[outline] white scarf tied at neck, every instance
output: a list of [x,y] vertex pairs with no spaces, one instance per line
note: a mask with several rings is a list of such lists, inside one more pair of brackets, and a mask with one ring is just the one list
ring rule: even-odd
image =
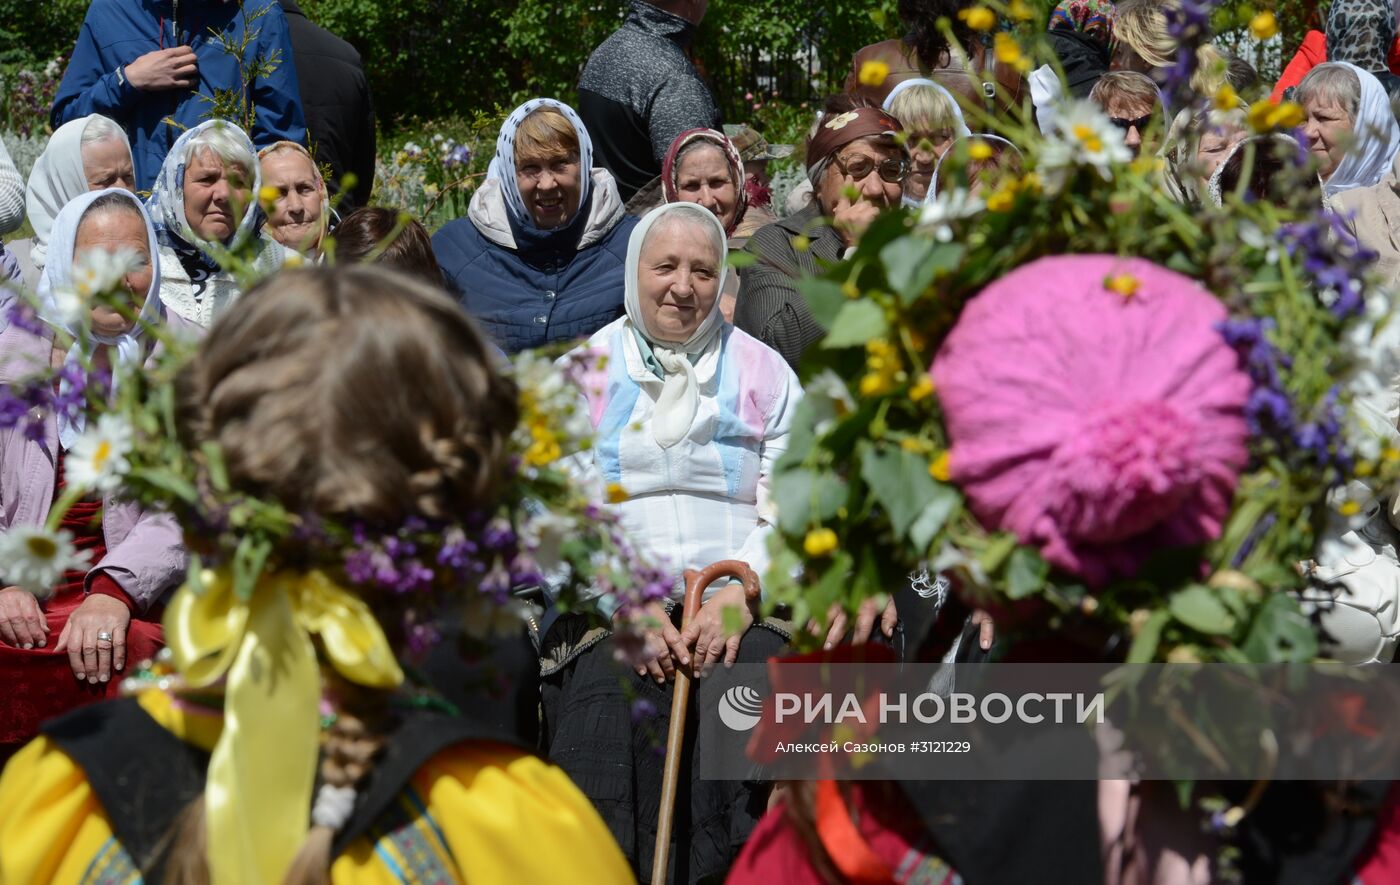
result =
[[[152,278],[136,323],[126,333],[113,337],[89,333],[92,345],[106,345],[113,348],[112,393],[115,393],[121,366],[129,367],[140,363],[144,354],[143,337],[146,326],[158,323],[165,315],[159,295],[160,281],[156,234],[152,223],[139,199],[129,191],[113,188],[83,193],[70,201],[56,216],[50,233],[48,260],[38,285],[39,315],[50,326],[67,332],[76,340],[65,357],[65,365],[78,364],[83,355],[83,342],[80,328],[59,322],[54,293],[71,285],[76,259],[76,237],[81,220],[88,207],[99,198],[114,194],[128,200],[140,213],[145,225]],[[65,450],[70,448],[85,428],[85,416],[80,412],[73,421],[59,420],[60,443]]]
[[716,299],[710,310],[687,341],[679,343],[658,340],[647,327],[642,313],[639,280],[642,249],[650,230],[667,215],[679,211],[699,220],[700,214],[692,211],[698,207],[715,231],[715,242],[721,244],[720,262],[717,292],[722,291],[727,267],[727,255],[722,245],[726,242],[722,224],[712,213],[693,203],[673,203],[661,205],[649,212],[631,233],[628,245],[625,275],[625,304],[628,324],[639,338],[645,341],[661,371],[660,390],[651,424],[654,440],[663,448],[670,448],[686,436],[698,412],[700,376],[712,377],[719,359],[724,321]]

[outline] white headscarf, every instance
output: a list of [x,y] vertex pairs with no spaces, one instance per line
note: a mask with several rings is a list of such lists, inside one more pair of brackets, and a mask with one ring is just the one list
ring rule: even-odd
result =
[[516,180],[514,146],[516,133],[526,117],[541,107],[553,108],[563,115],[574,128],[578,137],[580,160],[580,210],[586,203],[592,181],[591,173],[593,152],[590,136],[582,120],[571,107],[553,99],[539,98],[528,101],[517,108],[508,116],[498,135],[495,154],[488,168],[487,177],[499,179],[507,209],[519,224],[533,226],[533,222],[526,208]]
[[925,206],[933,204],[937,197],[936,189],[939,181],[939,172],[944,162],[955,153],[956,142],[965,138],[976,138],[983,141],[1000,143],[1021,157],[1021,151],[1014,143],[1003,137],[989,133],[976,133],[967,135],[955,140],[939,160],[935,167],[928,191],[923,202]]
[[[92,203],[107,195],[117,195],[130,201],[138,210],[145,225],[152,277],[137,321],[129,331],[114,337],[104,336],[91,332],[89,336],[92,342],[114,347],[113,393],[119,376],[118,367],[137,365],[144,359],[142,342],[146,325],[154,325],[163,319],[164,311],[159,295],[160,281],[156,231],[139,198],[126,189],[110,188],[99,191],[84,192],[67,203],[54,219],[49,239],[49,259],[40,278],[38,289],[39,315],[50,325],[66,331],[76,339],[65,360],[66,364],[78,362],[84,356],[81,329],[58,322],[53,292],[71,285],[75,259],[76,234],[84,214]],[[73,422],[60,421],[59,440],[67,450],[85,428],[85,418],[80,414]]]
[[[895,98],[902,92],[915,86],[930,87],[942,93],[951,105],[956,121],[952,127],[955,138],[970,135],[971,131],[967,125],[959,104],[955,96],[939,83],[926,78],[913,78],[901,81],[894,86],[882,104],[882,109],[888,113],[893,113],[892,108]],[[909,129],[905,120],[899,121]]]
[[257,200],[261,185],[261,176],[255,148],[245,132],[234,124],[221,120],[209,120],[185,131],[176,141],[164,160],[146,205],[150,217],[154,223],[159,241],[178,251],[180,246],[191,247],[206,255],[214,243],[197,236],[186,217],[184,203],[184,182],[186,169],[190,161],[190,142],[206,130],[217,127],[225,129],[244,146],[252,160],[252,176],[249,203],[232,237],[226,242],[217,245],[229,250],[236,249],[255,233],[262,216]]
[[1332,62],[1350,69],[1357,77],[1361,86],[1353,128],[1355,141],[1324,185],[1324,193],[1328,196],[1353,188],[1374,186],[1390,170],[1396,154],[1400,149],[1400,128],[1386,91],[1372,74],[1348,62]]
[[727,269],[726,239],[722,225],[712,213],[693,203],[673,203],[660,205],[646,214],[630,234],[626,258],[624,298],[627,320],[640,344],[645,341],[659,369],[661,390],[657,400],[652,423],[653,439],[666,449],[685,437],[698,411],[700,376],[712,377],[719,360],[724,320],[717,299],[688,340],[682,343],[658,341],[647,327],[641,309],[639,275],[642,249],[650,230],[670,213],[682,212],[713,227],[716,231],[714,242],[719,245],[719,274],[717,292],[722,291]]
[[[68,202],[89,189],[82,156],[82,137],[88,124],[101,115],[89,115],[65,123],[54,132],[31,170],[26,191],[26,213],[34,232],[30,255],[35,268],[42,268],[46,261],[51,229],[59,212]],[[124,130],[112,121],[112,125],[130,154],[130,145]]]

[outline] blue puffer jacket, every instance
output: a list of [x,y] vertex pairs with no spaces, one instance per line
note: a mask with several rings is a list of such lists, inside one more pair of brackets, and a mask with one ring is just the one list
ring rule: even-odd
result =
[[[206,120],[210,104],[203,97],[239,84],[238,60],[222,49],[210,29],[241,43],[245,29],[245,14],[238,3],[213,0],[96,0],[90,5],[50,113],[53,129],[77,117],[102,113],[125,127],[131,143],[138,189],[149,191],[171,147],[184,130]],[[247,29],[257,35],[244,54],[245,65],[277,59],[277,69],[269,76],[256,78],[249,97],[255,106],[255,125],[248,134],[259,149],[281,139],[306,145],[306,130],[287,21],[276,0],[245,0],[246,14],[250,17],[265,9]],[[196,53],[199,81],[194,89],[146,92],[135,89],[118,71],[146,53],[188,44]],[[164,122],[170,116],[179,126]]]
[[611,174],[595,167],[589,196],[569,225],[548,232],[518,222],[508,213],[498,179],[487,179],[472,197],[467,218],[448,223],[433,236],[433,248],[449,287],[467,310],[507,353],[588,336],[623,314],[624,268],[628,239],[638,220],[625,214]]

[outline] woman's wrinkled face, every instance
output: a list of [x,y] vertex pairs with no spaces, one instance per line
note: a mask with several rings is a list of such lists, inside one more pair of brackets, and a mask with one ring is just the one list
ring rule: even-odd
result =
[[[888,160],[900,160],[903,156],[903,148],[895,144],[875,143],[866,139],[860,139],[839,149],[824,173],[819,194],[820,203],[825,214],[830,217],[841,203],[848,200],[847,189],[852,187],[856,192],[856,202],[867,202],[881,209],[899,205],[902,192],[902,181],[888,182],[879,175],[879,165]],[[858,179],[855,172],[866,172]]]
[[910,170],[903,186],[904,195],[913,201],[921,201],[926,197],[935,168],[938,162],[951,146],[954,140],[954,132],[950,129],[944,128],[930,132],[916,132],[909,135],[906,146],[911,161]]
[[579,155],[575,153],[557,155],[549,159],[516,157],[516,181],[526,209],[535,225],[543,230],[554,229],[567,223],[578,210],[580,202],[582,169]]
[[716,255],[712,235],[692,222],[678,221],[663,221],[650,231],[641,251],[638,272],[639,301],[644,321],[652,338],[660,341],[682,343],[688,340],[715,307],[720,289],[720,257]]
[[[91,250],[99,250],[112,254],[125,250],[135,253],[139,259],[136,267],[127,273],[124,279],[125,287],[130,296],[129,307],[133,314],[138,313],[144,304],[153,276],[147,229],[142,219],[134,212],[107,210],[86,217],[80,224],[75,237],[74,260]],[[111,306],[101,303],[93,307],[91,314],[93,331],[99,335],[115,337],[131,329],[134,323]]]
[[186,218],[196,235],[205,240],[223,242],[231,238],[250,200],[252,177],[249,171],[232,164],[225,164],[212,150],[204,149],[192,156],[186,168],[184,183],[184,206]]
[[1237,144],[1245,138],[1246,133],[1242,130],[1231,127],[1218,127],[1210,126],[1202,133],[1198,146],[1195,159],[1200,182],[1203,188],[1219,166]]
[[131,154],[125,143],[119,138],[109,138],[102,141],[82,146],[81,151],[84,172],[89,192],[110,188],[119,188],[134,192],[135,182],[133,162]]
[[736,216],[739,204],[737,187],[724,154],[718,147],[706,145],[692,149],[683,158],[677,170],[677,190],[680,201],[700,204],[714,213],[727,230]]
[[1310,152],[1319,164],[1318,174],[1325,181],[1335,172],[1345,155],[1347,148],[1355,138],[1354,123],[1346,109],[1330,100],[1318,97],[1304,104],[1306,119],[1303,131],[1308,143]]
[[269,214],[267,227],[273,238],[286,247],[300,251],[315,251],[318,247],[317,240],[321,232],[323,203],[320,176],[309,158],[296,151],[282,150],[270,154],[263,159],[261,165],[263,186],[275,188],[278,194]]

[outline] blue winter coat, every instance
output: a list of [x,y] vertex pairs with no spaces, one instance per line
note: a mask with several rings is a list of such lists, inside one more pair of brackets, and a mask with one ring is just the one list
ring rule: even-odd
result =
[[[90,5],[50,114],[52,127],[95,112],[113,118],[125,128],[131,141],[138,189],[149,191],[169,150],[182,131],[207,119],[210,103],[200,96],[213,96],[216,89],[232,89],[239,81],[237,60],[220,46],[210,28],[242,43],[245,16],[238,3],[216,0],[96,0]],[[249,96],[256,109],[256,124],[249,135],[259,148],[283,139],[306,145],[306,130],[286,17],[275,0],[245,0],[248,15],[267,9],[249,28],[257,34],[243,57],[249,68],[259,59],[278,62],[275,72],[254,82]],[[199,81],[195,89],[145,92],[135,88],[117,71],[146,53],[188,44],[196,53]],[[168,116],[181,125],[163,122]]]
[[518,223],[507,211],[498,180],[489,178],[473,196],[467,218],[448,223],[433,236],[433,248],[449,287],[465,308],[507,353],[588,336],[623,314],[624,268],[629,235],[639,219],[626,215],[609,172],[594,168],[591,191],[572,222],[551,232]]

